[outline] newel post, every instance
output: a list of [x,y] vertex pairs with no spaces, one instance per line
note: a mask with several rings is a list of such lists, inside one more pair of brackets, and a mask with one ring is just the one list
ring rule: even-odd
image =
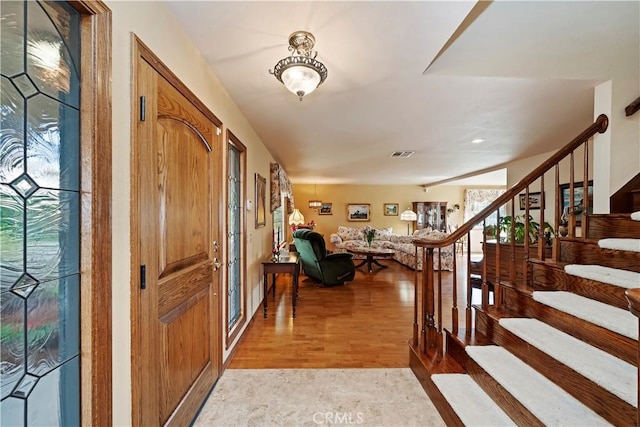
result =
[[[629,303],[629,309],[636,317],[640,318],[640,288],[636,288],[634,289],[630,289],[625,292],[626,297]],[[638,405],[636,417],[636,425],[640,425],[640,405]],[[638,375],[638,402],[640,402],[640,370]],[[638,358],[640,363],[640,347],[638,347]]]
[[424,257],[423,262],[423,335],[423,352],[426,353],[428,349],[436,348],[438,345],[438,336],[435,324],[435,301],[434,278],[434,262],[433,257],[434,253],[434,249],[429,247],[423,247],[423,253]]

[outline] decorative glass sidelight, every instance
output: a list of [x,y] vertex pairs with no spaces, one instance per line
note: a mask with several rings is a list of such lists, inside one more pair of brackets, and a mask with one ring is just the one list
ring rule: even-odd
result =
[[227,288],[228,292],[227,309],[227,330],[232,330],[242,315],[242,285],[241,281],[242,253],[242,224],[243,218],[241,205],[242,197],[242,152],[231,141],[228,145],[228,208],[227,217],[228,237],[228,261]]
[[79,70],[80,48],[80,14],[64,2],[3,1],[0,12],[2,16],[0,69],[1,79],[0,174],[0,425],[80,425],[80,100]]

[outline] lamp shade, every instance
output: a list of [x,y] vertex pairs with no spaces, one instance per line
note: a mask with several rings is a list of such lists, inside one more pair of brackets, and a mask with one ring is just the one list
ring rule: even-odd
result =
[[300,211],[296,208],[289,217],[288,221],[290,225],[298,225],[303,224],[305,220],[304,217]]
[[410,209],[408,207],[408,209],[402,212],[399,218],[403,221],[413,221],[417,220],[417,214]]
[[310,200],[309,203],[309,208],[316,209],[320,208],[322,205],[322,201],[318,200]]
[[314,91],[318,86],[320,84],[321,78],[320,74],[313,68],[303,65],[295,65],[285,69],[285,70],[282,74],[282,81],[285,87],[292,93],[297,95],[300,99],[304,96]]

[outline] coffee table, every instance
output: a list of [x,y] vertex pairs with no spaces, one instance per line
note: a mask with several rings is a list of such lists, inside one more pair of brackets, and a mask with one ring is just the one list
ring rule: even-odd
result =
[[373,273],[372,264],[375,264],[381,268],[387,268],[388,266],[379,263],[376,258],[392,258],[395,253],[395,251],[391,249],[381,248],[355,248],[351,249],[346,250],[355,255],[359,255],[367,257],[359,264],[355,265],[356,268],[360,267],[366,264],[368,269],[369,273]]

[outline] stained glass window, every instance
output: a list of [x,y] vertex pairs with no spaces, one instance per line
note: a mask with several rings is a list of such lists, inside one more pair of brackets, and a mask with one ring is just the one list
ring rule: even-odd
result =
[[242,310],[242,261],[242,227],[244,219],[242,210],[243,190],[242,181],[243,183],[242,157],[245,153],[230,141],[228,148],[228,187],[227,238],[228,252],[227,281],[227,330],[231,331],[243,315]]
[[73,8],[62,2],[11,1],[2,3],[0,75],[1,79],[0,167],[0,343],[1,352],[0,389],[0,425],[80,425],[79,327],[80,295],[80,94],[79,77],[80,16]]

